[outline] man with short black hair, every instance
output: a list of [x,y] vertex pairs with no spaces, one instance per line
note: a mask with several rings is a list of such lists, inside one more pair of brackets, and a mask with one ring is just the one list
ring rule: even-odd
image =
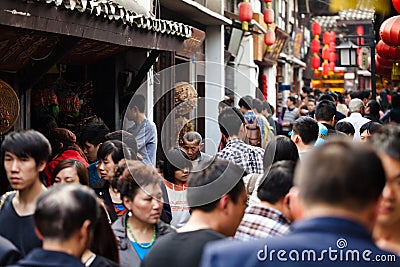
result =
[[243,168],[247,173],[263,173],[263,163],[264,149],[259,147],[251,146],[243,142],[246,135],[245,122],[243,115],[237,108],[226,108],[219,114],[218,119],[219,126],[221,133],[225,136],[228,141],[224,149],[217,153],[217,157],[229,160]]
[[243,216],[246,205],[247,196],[242,178],[243,178],[245,171],[238,166],[226,160],[216,159],[211,163],[204,163],[199,166],[200,171],[190,174],[187,185],[187,200],[192,212],[188,222],[175,233],[172,233],[159,238],[141,263],[141,267],[168,267],[172,266],[177,267],[195,267],[199,265],[203,249],[206,243],[234,235],[239,224]]
[[280,236],[288,232],[292,217],[289,205],[291,200],[290,197],[289,192],[293,185],[294,168],[296,163],[292,161],[287,160],[285,161],[279,161],[274,163],[257,190],[257,195],[260,200],[260,204],[253,205],[247,208],[241,223],[238,228],[236,233],[235,238],[244,241],[274,236]]
[[[291,232],[281,237],[238,243],[223,241],[207,244],[204,250],[201,267],[220,267],[225,266],[236,267],[243,266],[250,267],[271,265],[275,267],[298,266],[382,266],[398,266],[399,257],[379,249],[373,243],[370,232],[375,222],[379,200],[385,184],[385,174],[381,161],[378,156],[371,148],[348,141],[337,140],[325,143],[311,151],[307,161],[301,161],[295,172],[294,184],[298,187],[303,216],[302,220],[295,222],[291,227]],[[386,261],[374,261],[381,258],[390,259]]]
[[33,249],[41,246],[41,240],[35,235],[33,217],[36,202],[40,194],[46,191],[45,187],[42,183],[40,177],[46,166],[48,160],[51,154],[51,147],[49,141],[40,133],[34,130],[12,132],[7,135],[4,140],[1,147],[1,154],[7,178],[11,186],[15,191],[4,194],[0,200],[1,205],[0,214],[0,235],[12,242],[19,250],[23,257]]
[[134,96],[129,104],[125,115],[128,120],[134,122],[134,125],[126,130],[135,136],[137,142],[138,150],[141,155],[143,159],[142,162],[147,165],[157,166],[156,165],[157,135],[157,129],[155,124],[146,118],[145,111],[146,100],[144,96],[139,94]]
[[318,137],[319,131],[319,127],[317,121],[309,117],[303,116],[296,120],[293,125],[291,136],[291,140],[296,144],[299,154],[300,159],[310,150],[314,147],[314,144]]
[[282,107],[282,111],[279,115],[278,122],[281,127],[281,131],[277,134],[280,134],[288,136],[288,134],[291,130],[292,128],[292,124],[295,120],[297,116],[297,112],[298,110],[296,106],[296,98],[292,96],[289,96],[286,101],[286,107]]
[[93,238],[93,230],[98,218],[100,214],[100,206],[94,192],[86,186],[69,184],[70,185],[56,185],[51,188],[40,196],[37,202],[34,216],[35,226],[35,230],[39,237],[43,240],[43,244],[42,248],[37,248],[33,250],[23,259],[18,262],[14,267],[35,267],[52,266],[75,267],[84,267],[81,258],[85,250],[89,248]]
[[344,134],[339,131],[335,130],[334,125],[335,127],[336,116],[337,112],[335,104],[331,101],[327,100],[321,100],[323,101],[319,102],[316,108],[315,113],[315,119],[324,126],[328,129],[328,136],[326,137],[331,137],[336,136],[344,138],[345,136]]

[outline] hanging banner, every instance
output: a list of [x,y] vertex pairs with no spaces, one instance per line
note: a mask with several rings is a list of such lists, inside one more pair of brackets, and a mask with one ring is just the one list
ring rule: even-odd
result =
[[295,28],[294,34],[293,47],[293,56],[299,59],[300,59],[300,52],[302,47],[303,41],[303,33],[299,28]]

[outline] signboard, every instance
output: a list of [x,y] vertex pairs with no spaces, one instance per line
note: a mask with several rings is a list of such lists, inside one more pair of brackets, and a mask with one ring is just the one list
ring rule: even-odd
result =
[[369,65],[369,55],[370,57],[369,49],[365,47],[363,47],[359,49],[358,56],[358,64],[361,69],[364,70],[368,69]]
[[293,56],[297,58],[300,58],[300,53],[303,42],[303,32],[298,28],[296,28],[294,32],[293,49]]

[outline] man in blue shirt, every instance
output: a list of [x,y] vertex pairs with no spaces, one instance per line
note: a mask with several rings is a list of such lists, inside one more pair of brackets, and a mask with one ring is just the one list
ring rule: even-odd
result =
[[139,152],[143,159],[142,162],[148,165],[156,165],[157,136],[157,129],[155,124],[147,119],[145,113],[145,107],[146,101],[144,95],[135,95],[129,104],[125,115],[128,120],[134,122],[134,125],[126,130],[135,136],[137,143]]
[[296,170],[294,183],[299,189],[299,196],[303,211],[304,218],[293,224],[290,233],[285,236],[242,243],[236,242],[216,242],[205,247],[201,267],[238,266],[242,267],[259,266],[272,266],[276,267],[299,266],[398,266],[400,259],[396,256],[380,249],[375,245],[371,237],[371,230],[374,225],[377,214],[378,201],[385,184],[385,173],[381,162],[378,156],[371,148],[358,145],[347,140],[340,140],[326,143],[310,151],[307,160],[302,161]]

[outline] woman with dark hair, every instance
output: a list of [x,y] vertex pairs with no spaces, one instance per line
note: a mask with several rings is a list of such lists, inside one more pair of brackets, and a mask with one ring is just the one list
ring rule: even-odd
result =
[[261,203],[257,196],[257,191],[260,182],[265,175],[267,175],[273,163],[284,160],[288,160],[293,161],[296,165],[299,159],[299,155],[297,147],[293,141],[289,137],[281,135],[278,135],[272,140],[267,144],[264,155],[263,160],[264,174],[252,174],[245,177],[242,179],[245,181],[247,190],[249,197],[249,205]]
[[89,186],[88,173],[87,169],[83,163],[75,159],[69,158],[71,159],[66,159],[60,162],[54,169],[52,176],[52,184],[67,183],[79,183],[83,185]]
[[121,267],[139,267],[142,260],[158,238],[174,230],[171,227],[160,220],[161,213],[163,206],[162,190],[160,186],[162,179],[154,168],[148,166],[138,161],[127,161],[120,164],[114,180],[120,193],[124,206],[130,211],[119,218],[112,226],[119,244],[119,258]]
[[400,94],[396,93],[395,92],[392,96],[392,108],[389,110],[382,116],[381,121],[385,123],[392,123],[390,122],[400,123]]
[[367,104],[365,109],[365,113],[364,117],[369,119],[374,122],[377,122],[381,124],[383,123],[380,120],[381,114],[380,116],[381,107],[379,103],[375,100],[369,100]]
[[92,187],[95,191],[98,196],[103,200],[107,208],[108,213],[112,223],[120,216],[126,213],[126,209],[123,204],[119,193],[117,189],[115,184],[112,183],[114,177],[116,168],[119,162],[123,159],[127,159],[129,160],[133,158],[132,150],[124,143],[120,141],[116,140],[110,140],[103,143],[100,147],[97,153],[97,157],[99,161],[98,165],[98,169],[100,173],[102,179],[96,182]]
[[44,171],[44,181],[45,185],[50,186],[52,185],[52,176],[54,169],[59,163],[65,159],[72,158],[77,160],[83,163],[87,167],[88,165],[86,157],[83,152],[76,143],[76,137],[74,133],[67,129],[63,128],[57,128],[52,130],[50,134],[49,141],[51,145],[52,149],[52,160],[49,161]]
[[186,194],[186,183],[189,173],[192,168],[192,164],[189,158],[185,152],[179,148],[172,148],[167,152],[166,159],[164,167],[164,183],[166,187],[171,208],[172,215],[172,219],[170,223],[172,227],[178,228],[182,227],[188,220],[190,216],[189,207],[187,203]]

